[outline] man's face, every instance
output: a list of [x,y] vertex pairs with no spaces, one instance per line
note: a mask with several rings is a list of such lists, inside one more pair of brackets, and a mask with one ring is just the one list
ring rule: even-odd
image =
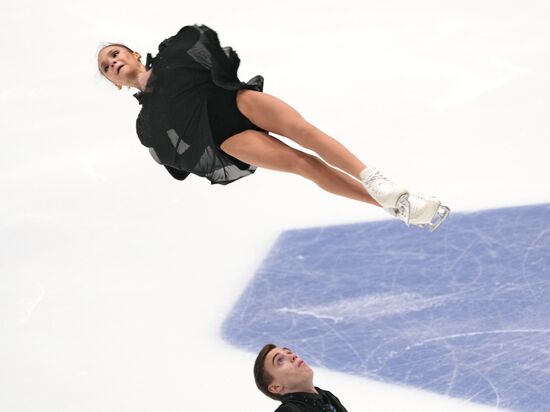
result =
[[268,390],[273,393],[282,395],[288,393],[299,392],[306,391],[313,387],[313,370],[299,357],[288,348],[276,347],[269,352],[266,357],[264,366],[267,373],[272,376],[273,380],[268,386]]

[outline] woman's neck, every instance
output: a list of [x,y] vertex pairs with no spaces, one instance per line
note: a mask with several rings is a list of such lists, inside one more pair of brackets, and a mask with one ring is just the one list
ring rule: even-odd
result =
[[137,75],[134,87],[135,87],[143,92],[146,88],[150,77],[152,72],[152,70],[147,70],[147,71],[140,73]]

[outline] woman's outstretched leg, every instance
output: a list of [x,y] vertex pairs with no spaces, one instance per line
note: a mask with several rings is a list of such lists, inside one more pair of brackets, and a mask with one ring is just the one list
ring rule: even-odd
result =
[[373,199],[359,182],[351,177],[327,164],[317,157],[297,150],[285,144],[279,140],[265,133],[252,130],[248,130],[228,138],[221,146],[221,149],[228,154],[244,162],[268,169],[298,174],[312,181],[326,191],[352,199],[369,203],[378,206],[377,202]]
[[308,122],[292,107],[278,98],[265,93],[248,90],[241,90],[237,96],[237,104],[240,111],[256,125],[266,130],[291,139],[303,147],[315,152],[329,164],[359,179],[361,171],[366,168],[365,164],[340,143]]
[[449,208],[441,205],[440,201],[434,198],[428,199],[411,194],[403,187],[395,184],[376,169],[372,167],[367,168],[362,162],[339,142],[309,123],[293,108],[281,100],[268,94],[249,90],[243,90],[237,93],[237,105],[240,111],[255,124],[264,129],[289,138],[302,146],[315,152],[329,164],[360,180],[372,199],[391,214],[409,223],[421,226],[427,225],[431,230],[435,230],[446,218],[449,213]]
[[[237,95],[237,104],[240,111],[255,124],[264,129],[289,138],[302,146],[315,152],[330,165],[347,173],[355,178],[360,179],[369,195],[380,205],[391,212],[398,208],[399,200],[408,194],[406,189],[393,183],[374,168],[369,168],[339,142],[309,123],[294,109],[290,105],[275,97],[268,94],[249,90],[242,90]],[[410,205],[402,199],[401,205],[405,207]],[[408,215],[404,217],[408,219]]]

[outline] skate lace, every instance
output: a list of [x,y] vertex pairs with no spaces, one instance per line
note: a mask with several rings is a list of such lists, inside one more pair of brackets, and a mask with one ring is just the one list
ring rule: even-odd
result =
[[400,203],[396,209],[394,209],[396,212],[396,216],[401,219],[404,220],[405,220],[406,212],[406,207],[403,205],[401,204]]
[[383,185],[388,183],[389,180],[378,170],[376,170],[374,174],[369,178],[368,184],[375,189],[381,189]]

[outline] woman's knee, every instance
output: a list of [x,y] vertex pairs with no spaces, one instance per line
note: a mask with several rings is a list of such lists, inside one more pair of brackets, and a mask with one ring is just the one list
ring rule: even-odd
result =
[[318,136],[319,130],[305,119],[301,118],[302,119],[295,119],[292,124],[289,133],[289,137],[303,147],[310,149],[315,145],[315,141]]
[[292,171],[297,174],[307,177],[315,173],[316,169],[317,169],[321,166],[323,162],[317,157],[303,152],[297,151],[294,158],[292,162]]

